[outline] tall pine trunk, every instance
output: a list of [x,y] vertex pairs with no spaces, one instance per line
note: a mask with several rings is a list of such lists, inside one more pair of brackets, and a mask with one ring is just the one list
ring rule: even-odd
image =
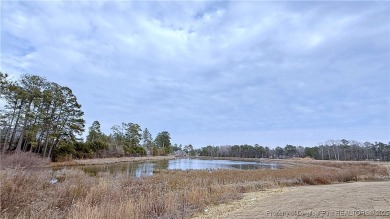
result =
[[16,120],[14,128],[9,144],[9,148],[11,148],[12,145],[15,137],[19,121],[21,113],[22,106],[23,104],[21,103],[20,107],[19,105],[19,110]]
[[12,117],[10,122],[9,127],[6,132],[4,140],[3,148],[3,152],[4,154],[9,147],[8,143],[7,145],[8,140],[8,136],[9,136],[12,129],[12,125],[15,118],[15,114],[17,107],[17,103],[15,103],[13,110]]
[[28,118],[28,114],[30,113],[30,109],[32,102],[32,100],[30,100],[27,107],[25,115],[25,117],[22,129],[19,140],[17,146],[16,150],[19,151],[21,151],[21,148],[24,137],[25,132]]

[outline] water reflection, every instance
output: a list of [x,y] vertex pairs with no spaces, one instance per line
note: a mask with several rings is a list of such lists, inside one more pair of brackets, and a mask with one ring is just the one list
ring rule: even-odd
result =
[[280,167],[276,164],[274,164],[255,162],[238,161],[224,160],[208,160],[196,159],[182,158],[184,159],[163,160],[151,162],[134,162],[105,165],[85,166],[81,168],[87,173],[94,175],[98,174],[100,172],[107,172],[111,174],[115,175],[119,173],[125,173],[129,176],[137,177],[138,178],[144,176],[151,176],[155,170],[201,170],[205,169],[209,170],[222,169],[239,169],[244,170],[265,168],[272,169],[276,169]]
[[168,169],[169,164],[168,160],[159,160],[161,161],[149,162],[128,162],[113,164],[86,166],[79,167],[87,173],[94,176],[98,174],[100,172],[107,172],[111,174],[115,175],[119,173],[126,173],[127,176],[133,176],[138,178],[142,176],[149,176],[153,175],[154,168],[155,169]]

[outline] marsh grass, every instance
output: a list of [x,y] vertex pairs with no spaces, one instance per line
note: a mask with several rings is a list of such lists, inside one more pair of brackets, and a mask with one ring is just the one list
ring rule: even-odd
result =
[[105,165],[109,164],[122,163],[127,162],[125,163],[132,162],[148,161],[165,160],[173,159],[176,157],[172,156],[155,156],[151,157],[131,157],[105,158],[85,159],[78,159],[61,162],[53,162],[48,165],[48,166],[53,167],[74,166],[82,166],[101,165]]
[[[0,171],[1,185],[1,218],[115,218],[188,218],[196,212],[200,212],[208,206],[228,202],[241,198],[243,193],[279,187],[324,184],[364,180],[377,180],[387,176],[386,168],[373,164],[366,163],[340,162],[317,162],[313,164],[303,165],[292,168],[273,170],[266,169],[252,170],[219,170],[211,172],[199,170],[183,171],[176,171],[162,170],[150,177],[134,178],[121,174],[115,176],[107,173],[100,173],[95,176],[91,176],[78,169],[66,169],[55,171],[48,169],[31,169],[20,167],[2,166]],[[50,180],[54,177],[59,180],[57,184],[50,184]]]
[[44,166],[50,162],[48,159],[41,158],[41,157],[34,153],[24,152],[14,152],[16,153],[8,154],[0,154],[0,166],[1,168],[12,167],[25,168],[30,169],[35,168],[39,168]]

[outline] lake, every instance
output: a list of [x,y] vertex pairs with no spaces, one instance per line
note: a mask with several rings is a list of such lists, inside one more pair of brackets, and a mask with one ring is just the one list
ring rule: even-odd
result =
[[181,159],[176,159],[145,162],[129,162],[105,165],[101,165],[85,166],[79,167],[87,173],[94,175],[100,172],[108,172],[112,174],[125,173],[129,176],[137,177],[147,176],[151,176],[155,170],[206,170],[229,169],[239,169],[244,170],[265,168],[270,169],[275,169],[279,168],[279,164],[273,164],[258,162],[241,161],[223,160],[206,160],[202,159],[180,158]]

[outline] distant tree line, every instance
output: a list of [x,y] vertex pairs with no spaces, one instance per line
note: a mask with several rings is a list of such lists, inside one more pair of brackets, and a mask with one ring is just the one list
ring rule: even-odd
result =
[[195,151],[196,154],[200,156],[223,157],[257,158],[275,158],[280,159],[298,157],[300,158],[309,157],[320,160],[339,160],[350,161],[373,160],[390,161],[390,142],[386,144],[381,142],[364,142],[364,143],[352,140],[348,141],[344,139],[340,140],[329,140],[316,146],[311,147],[295,146],[289,144],[284,147],[277,147],[273,149],[256,144],[254,145],[245,145],[209,146],[203,147]]
[[50,158],[54,161],[75,158],[85,158],[122,156],[166,155],[172,153],[169,131],[160,132],[154,140],[146,127],[143,131],[139,125],[132,123],[124,123],[112,127],[112,133],[108,135],[101,132],[99,122],[95,120],[90,128],[85,142],[80,137],[86,128],[81,107],[71,89],[49,81],[42,77],[34,75],[25,74],[17,81],[10,80],[7,74],[0,72],[0,149],[2,154],[13,151],[28,151],[37,153],[44,157]]
[[10,80],[7,74],[0,72],[0,152],[5,153],[15,151],[28,151],[39,154],[44,157],[50,158],[54,161],[76,158],[81,159],[85,158],[130,156],[163,155],[174,154],[178,155],[224,157],[259,158],[278,158],[309,157],[324,160],[381,160],[386,161],[390,160],[390,143],[348,141],[344,139],[340,140],[330,140],[313,147],[307,147],[288,145],[271,149],[265,146],[256,145],[208,146],[195,150],[191,144],[184,146],[170,143],[171,138],[169,132],[165,131],[159,132],[154,139],[147,128],[142,130],[140,125],[133,123],[124,123],[111,127],[112,133],[107,135],[102,132],[98,121],[94,121],[88,129],[88,134],[85,141],[80,137],[85,128],[84,114],[78,101],[70,88],[51,82],[40,76],[25,74],[17,81]]

